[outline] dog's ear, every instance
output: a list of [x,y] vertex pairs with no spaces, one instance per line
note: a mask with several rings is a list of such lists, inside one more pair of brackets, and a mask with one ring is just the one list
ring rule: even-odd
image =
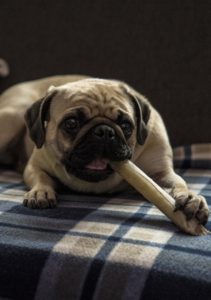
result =
[[26,111],[25,115],[25,119],[29,132],[31,138],[34,142],[36,144],[37,148],[41,148],[44,143],[45,139],[45,121],[48,121],[49,117],[48,113],[49,111],[50,104],[52,99],[55,95],[57,91],[53,91],[53,92],[49,94],[41,99],[37,101]]
[[143,101],[140,97],[134,96],[133,95],[132,100],[134,106],[137,124],[137,140],[140,145],[143,145],[147,137],[148,133],[147,124],[150,117],[150,108],[147,102]]
[[136,91],[126,85],[125,87],[124,85],[124,90],[131,100],[134,108],[136,118],[137,136],[137,142],[141,145],[143,145],[147,137],[148,133],[147,124],[149,120],[151,111],[150,112],[150,107],[145,98],[137,93]]

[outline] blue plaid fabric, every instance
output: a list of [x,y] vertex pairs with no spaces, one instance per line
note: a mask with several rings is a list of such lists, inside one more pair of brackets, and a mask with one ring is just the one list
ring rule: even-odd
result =
[[188,145],[183,147],[179,147],[174,149],[174,164],[176,168],[181,168],[185,169],[189,168],[210,169],[211,169],[211,144],[194,144],[192,145]]
[[[60,194],[58,207],[54,209],[38,210],[32,210],[25,208],[21,204],[25,188],[20,175],[10,170],[2,169],[0,173],[0,299],[51,299],[108,300],[169,299],[211,299],[211,235],[195,237],[184,234],[173,224],[156,208],[135,192],[122,193],[114,196],[108,195],[97,196],[74,194],[64,191]],[[196,154],[197,146],[175,149],[175,161],[181,167],[178,171],[188,183],[190,189],[205,196],[211,207],[211,171],[208,156],[207,163],[208,168],[204,168],[206,158]],[[197,156],[197,168],[192,168],[195,164],[192,159]],[[206,226],[211,231],[211,219]],[[202,166],[199,170],[199,161],[202,161]]]

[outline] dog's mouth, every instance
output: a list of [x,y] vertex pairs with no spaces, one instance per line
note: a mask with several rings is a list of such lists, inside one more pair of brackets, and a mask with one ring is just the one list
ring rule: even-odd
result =
[[126,159],[130,159],[132,155],[132,150],[121,135],[116,132],[112,127],[105,125],[100,124],[100,125],[94,127],[79,141],[71,152],[64,157],[64,163],[68,172],[72,174],[80,179],[90,182],[98,182],[106,179],[114,172],[108,163],[111,161],[122,161]]
[[109,161],[110,160],[106,159],[101,158],[103,159],[97,158],[99,159],[95,159],[86,165],[85,164],[85,169],[92,171],[104,171],[108,169],[109,165],[108,166]]
[[107,178],[114,172],[112,168],[110,167],[109,163],[109,159],[103,158],[97,158],[92,161],[86,164],[82,167],[78,168],[72,168],[71,170],[74,175],[79,178],[86,181],[93,182],[97,182],[103,180],[104,180]]

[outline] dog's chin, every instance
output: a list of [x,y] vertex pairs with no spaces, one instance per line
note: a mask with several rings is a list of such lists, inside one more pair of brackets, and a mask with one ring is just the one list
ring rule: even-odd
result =
[[72,168],[68,170],[71,174],[82,180],[84,180],[90,182],[97,182],[105,180],[114,173],[113,169],[110,167],[108,159],[102,159],[96,159],[87,164],[82,167],[78,168]]

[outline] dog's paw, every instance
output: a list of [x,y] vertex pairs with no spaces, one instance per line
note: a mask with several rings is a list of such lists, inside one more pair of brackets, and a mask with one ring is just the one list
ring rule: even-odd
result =
[[198,218],[199,223],[203,225],[207,223],[209,215],[209,209],[206,200],[203,196],[199,195],[196,195],[192,193],[185,193],[179,192],[181,193],[176,193],[173,191],[172,195],[176,201],[175,206],[175,211],[178,210],[182,210],[186,216],[187,220],[189,220],[195,217],[197,220]]
[[42,188],[40,189],[33,189],[28,192],[24,195],[23,205],[29,208],[51,208],[56,207],[57,204],[56,195],[55,191],[51,189]]

